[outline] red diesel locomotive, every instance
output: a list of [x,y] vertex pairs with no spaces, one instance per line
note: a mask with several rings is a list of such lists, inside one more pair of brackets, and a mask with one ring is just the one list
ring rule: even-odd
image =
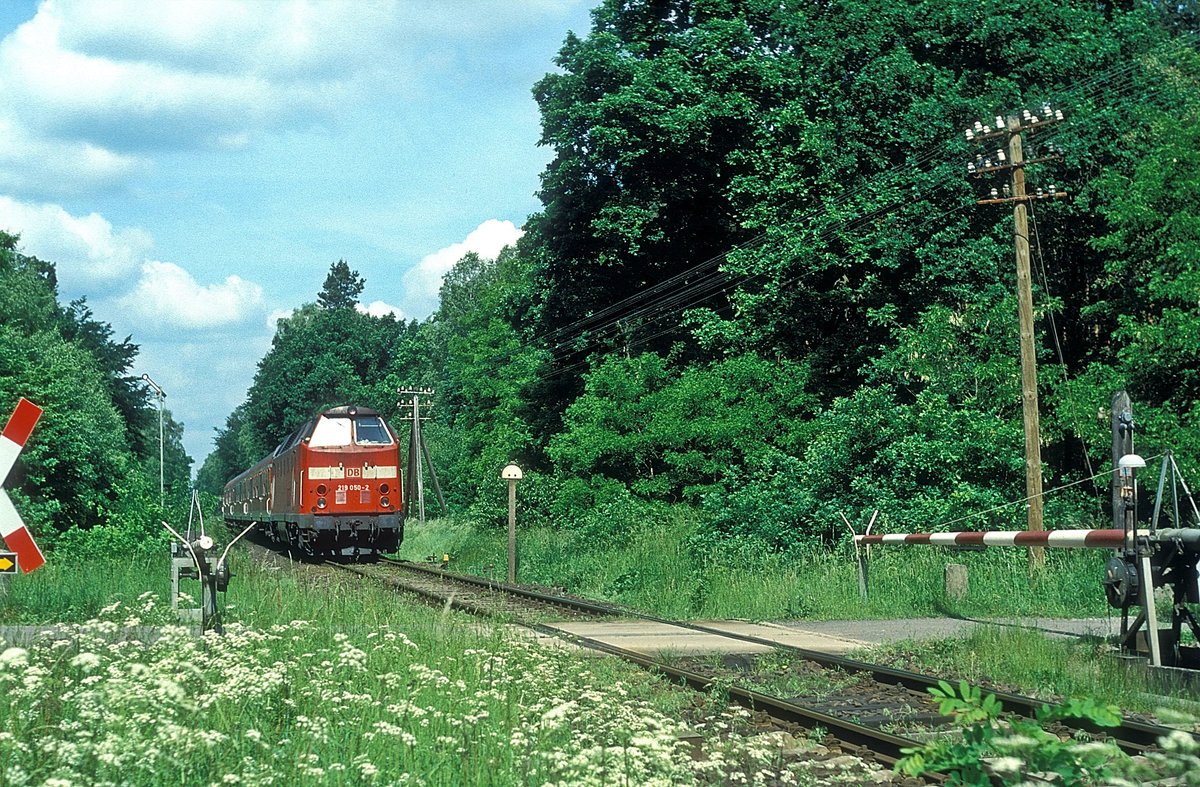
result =
[[403,508],[399,445],[396,436],[379,413],[365,407],[343,406],[322,411],[285,438],[272,453],[230,481],[224,489],[222,512],[227,525],[258,523],[256,531],[309,557],[361,559],[396,550],[403,537]]

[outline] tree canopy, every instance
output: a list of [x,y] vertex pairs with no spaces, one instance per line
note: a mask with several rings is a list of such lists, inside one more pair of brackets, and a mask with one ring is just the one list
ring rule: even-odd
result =
[[[339,261],[314,307],[282,322],[249,396],[222,433],[218,452],[258,449],[315,405],[340,396],[377,396],[398,380],[438,388],[438,404],[427,432],[453,503],[499,512],[495,469],[516,458],[535,471],[526,487],[543,511],[568,512],[569,501],[598,500],[615,487],[647,499],[692,503],[720,537],[754,538],[781,549],[834,539],[840,511],[880,507],[887,525],[926,526],[1021,497],[1022,440],[1011,215],[975,202],[1002,181],[968,176],[966,162],[992,152],[968,144],[961,131],[974,120],[1054,104],[1067,117],[1026,139],[1030,190],[1054,185],[1069,196],[1030,205],[1046,469],[1049,481],[1081,479],[1106,465],[1108,424],[1094,416],[1118,387],[1131,390],[1151,441],[1174,446],[1186,466],[1200,469],[1196,225],[1200,62],[1192,40],[1199,27],[1194,4],[907,0],[888,4],[759,0],[602,0],[593,11],[591,30],[568,35],[551,72],[533,86],[550,160],[522,241],[492,261],[468,254],[445,276],[439,310],[425,323],[399,327],[345,312],[361,292],[361,279]],[[1095,515],[1095,504],[1074,500],[1050,506],[1052,515]]]
[[[139,350],[127,336],[122,342],[112,339],[112,326],[95,319],[83,300],[60,306],[54,264],[21,254],[18,237],[0,231],[0,395],[4,419],[22,395],[44,408],[44,414],[5,487],[20,499],[22,514],[36,533],[52,537],[73,527],[85,528],[107,522],[113,510],[130,503],[133,498],[158,490],[158,417],[140,380],[129,374]],[[164,477],[167,484],[187,489],[192,459],[183,451],[181,426],[164,411]]]
[[332,265],[317,299],[317,305],[327,309],[353,309],[357,303],[365,285],[364,279],[355,271],[351,270],[345,260],[339,260]]
[[[992,524],[1016,524],[1017,510],[997,507],[1022,496],[1022,437],[1011,214],[976,200],[1004,184],[996,175],[970,176],[966,162],[996,153],[969,143],[961,131],[975,120],[1051,104],[1066,116],[1025,135],[1028,186],[1068,195],[1029,204],[1047,485],[1078,480],[1076,496],[1047,502],[1064,527],[1103,514],[1110,437],[1102,410],[1119,387],[1133,395],[1143,445],[1173,448],[1186,473],[1200,471],[1200,98],[1199,20],[1195,3],[915,0],[887,3],[756,0],[600,0],[589,31],[568,35],[551,72],[533,86],[550,160],[522,240],[492,260],[468,253],[444,276],[438,311],[422,323],[370,316],[356,309],[366,281],[342,259],[332,265],[315,299],[281,320],[245,401],[229,414],[197,481],[215,492],[317,409],[352,402],[372,406],[399,424],[398,390],[416,385],[438,390],[426,434],[451,506],[503,522],[499,467],[516,459],[530,472],[522,487],[535,522],[579,527],[581,509],[614,500],[683,503],[698,512],[706,536],[782,550],[807,548],[839,539],[840,513],[880,508],[880,527],[930,527],[986,510]],[[99,520],[153,476],[157,413],[132,370],[138,347],[95,318],[85,300],[59,305],[53,264],[20,254],[15,236],[0,235],[0,400],[35,395],[51,415],[44,445],[31,446],[15,485],[42,528]],[[179,424],[164,412],[169,478],[187,481]]]

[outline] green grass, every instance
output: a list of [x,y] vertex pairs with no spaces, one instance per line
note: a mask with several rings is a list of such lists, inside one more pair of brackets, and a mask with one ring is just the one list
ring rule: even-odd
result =
[[1052,637],[1036,631],[993,626],[981,626],[960,637],[924,642],[904,642],[873,648],[861,655],[872,661],[877,660],[903,667],[954,675],[975,683],[985,683],[1048,700],[1090,697],[1104,703],[1114,704],[1127,712],[1163,714],[1163,719],[1194,725],[1200,721],[1193,691],[1183,688],[1176,692],[1180,698],[1191,698],[1193,702],[1178,703],[1159,696],[1163,686],[1156,684],[1137,666],[1116,658],[1110,648],[1094,639]]
[[52,559],[32,574],[15,576],[10,579],[6,597],[0,605],[0,625],[22,625],[55,622],[80,622],[96,617],[101,609],[116,601],[131,603],[143,592],[151,591],[166,599],[170,589],[169,560],[165,554],[160,560],[142,556],[125,559],[98,558],[92,555],[86,558]]
[[[165,783],[514,785],[556,783],[684,784],[787,779],[812,782],[804,768],[775,762],[773,752],[726,731],[740,723],[716,702],[696,712],[690,696],[617,662],[539,646],[466,616],[414,605],[349,576],[254,563],[238,554],[225,607],[228,635],[198,640],[170,622],[167,555],[150,559],[54,559],[34,575],[15,577],[0,609],[0,620],[8,624],[77,621],[70,641],[0,650],[0,783],[147,784]],[[953,555],[971,568],[971,592],[958,604],[944,598],[941,576],[947,554],[933,550],[875,550],[870,600],[859,600],[854,563],[848,556],[789,557],[766,553],[702,554],[688,548],[695,524],[683,514],[632,525],[621,537],[535,529],[521,533],[521,580],[562,587],[678,617],[836,618],[926,615],[1103,614],[1097,553],[1050,553],[1051,571],[1031,581],[1019,550]],[[1096,651],[1003,631],[932,646],[905,645],[893,652],[954,674],[1112,701],[1137,709],[1141,687],[1097,664]],[[410,528],[402,554],[415,560],[450,553],[452,567],[502,579],[506,569],[504,533],[444,520]],[[152,646],[110,643],[110,632],[123,625],[161,625],[165,637]],[[707,759],[696,761],[678,740],[682,718],[706,739]]]
[[[309,567],[298,572],[237,557],[226,607],[226,634],[198,639],[170,621],[169,601],[159,593],[167,584],[168,559],[75,563],[73,572],[56,568],[15,579],[3,616],[26,623],[77,620],[68,639],[0,650],[0,784],[371,784],[477,785],[753,783],[757,780],[807,784],[805,773],[773,760],[773,752],[727,732],[745,721],[714,701],[698,710],[692,696],[624,663],[542,645],[466,616],[405,602],[385,588]],[[112,642],[112,632],[123,626],[159,626],[163,637],[152,645]],[[687,731],[705,735],[708,758],[697,761],[679,737]]]
[[[519,533],[520,581],[561,587],[586,596],[604,598],[672,618],[846,619],[954,616],[981,619],[1012,616],[1054,617],[1107,617],[1117,614],[1105,604],[1100,580],[1107,550],[1047,550],[1045,572],[1030,575],[1025,550],[1013,549],[952,553],[942,549],[919,547],[875,548],[870,565],[870,598],[864,602],[859,597],[856,565],[851,554],[790,557],[774,554],[711,555],[700,558],[686,547],[695,527],[685,516],[629,525],[626,539],[588,540],[568,531],[530,530]],[[1158,712],[1160,701],[1146,698],[1151,689],[1134,671],[1127,671],[1103,643],[1052,639],[1034,632],[986,627],[963,639],[896,646],[895,656],[909,654],[912,669],[1005,684],[1022,693],[1093,697],[1141,712]],[[401,555],[414,559],[450,553],[451,568],[504,578],[506,533],[443,520],[411,527]],[[945,595],[943,575],[947,561],[968,565],[970,590],[960,602]]]
[[[1030,577],[1025,550],[1007,549],[952,553],[944,549],[918,546],[875,548],[869,565],[869,600],[860,600],[856,564],[851,554],[815,554],[794,557],[768,553],[698,554],[687,546],[695,531],[695,523],[684,515],[666,515],[653,522],[613,524],[622,534],[601,539],[565,530],[525,529],[518,533],[519,581],[562,587],[577,593],[615,601],[673,618],[836,619],[936,616],[981,617],[1027,615],[1057,617],[1109,615],[1100,584],[1105,551],[1048,551],[1046,572]],[[439,520],[409,527],[399,555],[414,560],[450,554],[452,567],[502,580],[506,572],[506,534],[501,530],[475,529],[461,522]],[[948,561],[968,565],[969,591],[963,600],[949,600],[944,591],[943,569]]]

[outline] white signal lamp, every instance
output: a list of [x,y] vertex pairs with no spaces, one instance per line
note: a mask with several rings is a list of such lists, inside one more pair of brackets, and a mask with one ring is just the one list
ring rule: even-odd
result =
[[1127,454],[1118,459],[1118,467],[1122,470],[1138,469],[1146,467],[1146,462],[1140,455],[1134,454]]

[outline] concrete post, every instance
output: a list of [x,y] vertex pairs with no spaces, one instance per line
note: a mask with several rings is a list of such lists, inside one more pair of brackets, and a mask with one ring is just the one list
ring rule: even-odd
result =
[[963,601],[967,595],[969,587],[968,571],[966,565],[950,563],[945,566],[944,573],[944,583],[946,596],[953,601]]

